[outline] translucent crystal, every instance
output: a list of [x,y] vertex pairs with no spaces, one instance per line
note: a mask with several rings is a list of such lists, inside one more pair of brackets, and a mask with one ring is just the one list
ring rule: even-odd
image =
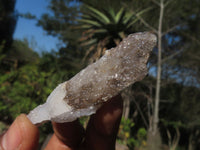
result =
[[147,74],[147,63],[150,53],[155,45],[157,41],[157,39],[155,35],[148,32],[139,33],[131,34],[126,38],[115,48],[106,51],[105,55],[101,57],[98,61],[90,65],[84,69],[68,81],[64,82],[57,86],[47,99],[46,103],[37,107],[28,114],[28,118],[35,124],[50,120],[57,122],[69,122],[74,120],[82,116],[87,116],[93,114],[103,103],[119,93],[122,90],[134,82],[142,80]]

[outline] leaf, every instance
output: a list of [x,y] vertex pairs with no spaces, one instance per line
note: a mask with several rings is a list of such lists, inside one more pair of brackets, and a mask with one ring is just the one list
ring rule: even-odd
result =
[[115,21],[115,16],[116,16],[113,8],[110,8],[108,11],[110,16],[114,19],[112,20]]
[[115,19],[116,23],[120,21],[121,19],[122,21],[122,19],[124,15],[123,15],[125,11],[124,8],[121,8],[116,15]]
[[94,33],[106,33],[108,31],[105,29],[98,29],[94,30]]
[[103,19],[105,23],[109,23],[110,21],[108,17],[97,9],[93,8],[95,7],[91,7],[88,5],[85,6],[91,11],[99,16]]
[[92,28],[92,25],[87,24],[84,24],[74,27],[74,29],[88,29]]
[[97,42],[97,39],[92,39],[90,40],[85,42],[80,45],[86,46],[91,45]]
[[93,25],[99,27],[101,26],[98,22],[90,20],[85,19],[81,19],[77,21],[81,22]]
[[149,7],[137,13],[136,16],[138,16],[139,14],[139,16],[146,12],[147,12],[152,9],[153,9],[153,7]]
[[[139,16],[147,12],[153,8],[154,7],[149,7],[135,14],[134,13],[130,14],[132,13],[127,14],[127,18],[126,18],[125,22],[127,26],[128,29],[130,27],[140,19],[136,18],[136,16]],[[136,19],[133,19],[134,18]]]

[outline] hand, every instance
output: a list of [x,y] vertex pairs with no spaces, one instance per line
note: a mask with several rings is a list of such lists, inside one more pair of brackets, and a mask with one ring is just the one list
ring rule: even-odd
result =
[[[92,115],[89,121],[86,132],[80,124],[78,120],[72,122],[66,123],[58,123],[52,122],[54,131],[54,133],[46,147],[45,150],[115,150],[115,143],[119,125],[120,123],[122,112],[122,100],[120,96],[116,96],[104,104],[96,113],[97,114]],[[30,122],[26,115],[23,114],[19,116],[15,120],[10,127],[7,132],[0,137],[0,149],[5,150],[32,150],[37,149],[39,134],[38,128]]]

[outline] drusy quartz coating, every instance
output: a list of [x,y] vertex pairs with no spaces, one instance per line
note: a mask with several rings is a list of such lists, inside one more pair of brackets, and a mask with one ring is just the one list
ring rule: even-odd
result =
[[87,116],[95,113],[98,108],[106,101],[115,96],[121,91],[127,87],[135,82],[143,79],[146,75],[148,71],[147,68],[147,63],[150,53],[155,45],[156,45],[157,39],[155,35],[151,33],[147,32],[138,32],[140,33],[131,34],[126,38],[115,48],[106,51],[105,55],[101,57],[98,61],[90,65],[81,71],[68,81],[64,82],[57,86],[47,99],[46,103],[37,107],[29,113],[28,118],[35,124],[50,120],[57,122],[67,122],[72,121],[82,116]]

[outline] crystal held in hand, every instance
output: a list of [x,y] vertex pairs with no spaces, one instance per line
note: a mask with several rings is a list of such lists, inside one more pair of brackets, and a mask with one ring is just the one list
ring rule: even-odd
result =
[[157,41],[155,35],[148,32],[139,33],[131,34],[126,38],[115,48],[106,51],[105,55],[101,57],[98,61],[90,65],[81,71],[68,81],[60,84],[56,87],[47,99],[46,103],[37,107],[28,114],[28,118],[35,124],[38,124],[49,120],[62,123],[63,122],[70,122],[82,116],[88,116],[96,112],[97,109],[106,101],[115,96],[122,90],[135,82],[143,79],[146,75],[148,71],[147,68],[147,63],[150,53],[155,45]]

